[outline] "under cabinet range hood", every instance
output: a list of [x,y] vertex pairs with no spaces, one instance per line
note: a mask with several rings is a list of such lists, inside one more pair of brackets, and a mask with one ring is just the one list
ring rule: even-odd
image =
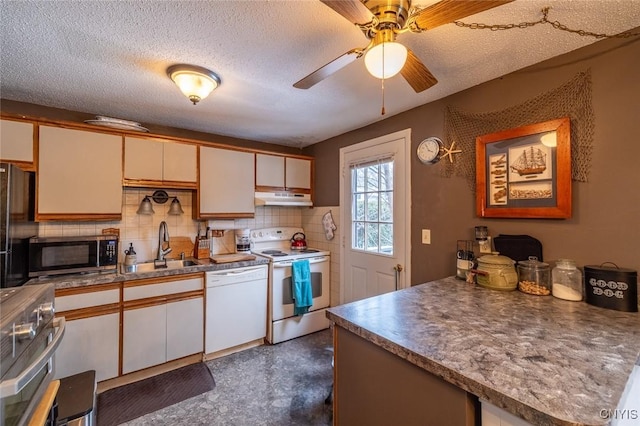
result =
[[302,194],[283,192],[255,192],[255,206],[290,206],[294,207],[299,206],[311,206],[313,205],[310,194]]

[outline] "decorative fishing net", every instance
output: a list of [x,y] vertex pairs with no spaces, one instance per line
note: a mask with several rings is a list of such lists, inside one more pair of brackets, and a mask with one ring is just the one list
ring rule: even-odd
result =
[[447,147],[455,140],[456,148],[462,149],[462,154],[458,155],[454,163],[446,161],[441,171],[442,177],[460,176],[466,179],[471,189],[475,191],[475,137],[487,134],[564,117],[569,117],[571,121],[571,151],[572,179],[576,181],[587,182],[588,178],[593,147],[594,125],[594,116],[591,101],[591,76],[590,69],[579,73],[563,85],[522,103],[502,110],[483,113],[467,112],[448,106],[445,112],[445,123],[444,128]]

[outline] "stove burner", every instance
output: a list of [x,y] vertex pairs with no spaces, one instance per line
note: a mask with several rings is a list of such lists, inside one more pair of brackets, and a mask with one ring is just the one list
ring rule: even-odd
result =
[[315,253],[319,252],[319,250],[313,249],[303,249],[305,250],[300,250],[299,253]]
[[261,252],[263,253],[261,254],[276,256],[286,256],[287,254],[279,250],[265,250]]

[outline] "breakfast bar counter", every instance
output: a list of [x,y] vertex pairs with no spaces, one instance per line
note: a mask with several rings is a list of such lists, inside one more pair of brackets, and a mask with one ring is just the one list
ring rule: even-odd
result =
[[[506,292],[490,290],[451,277],[331,308],[326,315],[336,326],[336,413],[340,419],[341,375],[347,368],[341,369],[341,346],[339,335],[354,337],[375,350],[399,360],[421,373],[425,372],[450,386],[464,391],[475,399],[497,406],[535,425],[608,425],[614,417],[639,416],[640,407],[635,406],[628,414],[616,410],[624,400],[640,401],[640,396],[624,393],[635,366],[640,365],[640,314],[593,307],[583,302],[564,301],[550,296],[534,296],[515,291]],[[397,389],[381,388],[379,392],[394,393]],[[350,368],[358,368],[357,360]]]

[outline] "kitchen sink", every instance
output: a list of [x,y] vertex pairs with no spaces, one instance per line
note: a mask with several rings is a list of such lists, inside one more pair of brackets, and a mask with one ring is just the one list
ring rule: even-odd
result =
[[196,260],[166,260],[166,264],[164,261],[152,261],[140,263],[133,265],[122,265],[122,273],[140,273],[158,271],[169,269],[177,269],[186,267],[200,265]]

